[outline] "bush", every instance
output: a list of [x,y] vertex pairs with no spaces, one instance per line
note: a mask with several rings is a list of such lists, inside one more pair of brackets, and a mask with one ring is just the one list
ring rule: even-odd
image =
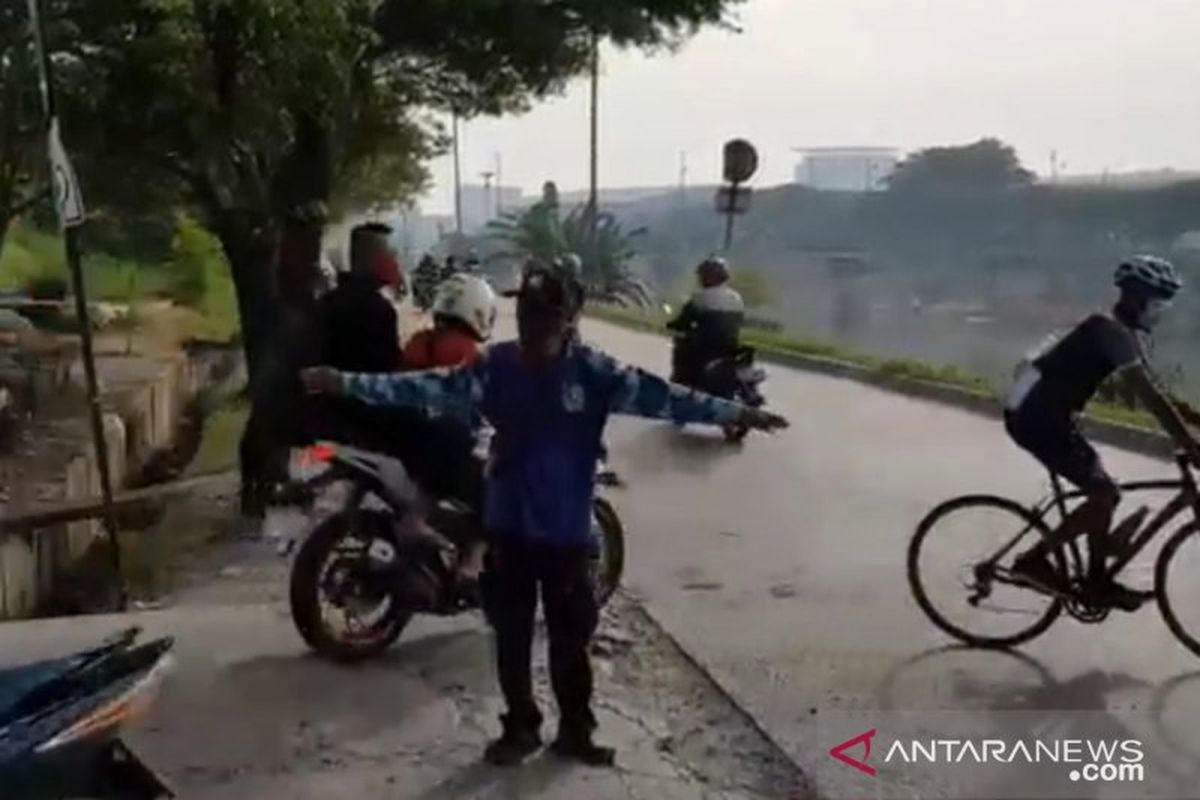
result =
[[216,281],[216,272],[224,269],[224,257],[219,242],[192,217],[181,213],[176,221],[176,229],[172,245],[171,269],[173,274],[172,297],[181,304],[197,307],[202,304]]

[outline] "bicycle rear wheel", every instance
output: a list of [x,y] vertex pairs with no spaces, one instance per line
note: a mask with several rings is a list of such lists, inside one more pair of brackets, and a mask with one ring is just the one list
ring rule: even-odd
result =
[[1155,571],[1155,592],[1160,611],[1168,627],[1180,642],[1195,654],[1200,655],[1200,585],[1196,580],[1197,569],[1200,565],[1200,527],[1192,521],[1173,534],[1163,547],[1156,562]]
[[[910,542],[907,561],[908,581],[918,605],[938,628],[966,644],[983,647],[1011,647],[1028,641],[1043,633],[1063,611],[1062,601],[1014,583],[1009,578],[1013,558],[1050,533],[1048,527],[1024,507],[1006,498],[973,494],[951,500],[935,508],[921,521]],[[1061,551],[1056,549],[1050,557],[1061,575],[1067,575]],[[1029,540],[1019,542],[998,558],[998,554],[1020,534]]]

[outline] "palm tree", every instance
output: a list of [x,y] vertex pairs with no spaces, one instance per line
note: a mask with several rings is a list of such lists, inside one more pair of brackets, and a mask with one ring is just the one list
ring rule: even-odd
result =
[[578,253],[583,265],[583,280],[589,299],[622,305],[650,306],[653,295],[645,280],[631,268],[631,262],[636,253],[635,244],[637,239],[646,234],[645,227],[627,231],[611,213],[602,212],[595,215],[593,233],[591,212],[587,206],[579,206],[570,212],[560,225],[568,251]]
[[533,257],[549,262],[567,253],[575,253],[580,257],[583,267],[582,277],[589,299],[622,305],[650,306],[652,293],[645,281],[631,269],[630,263],[635,253],[635,240],[646,233],[644,227],[627,232],[611,213],[604,212],[596,216],[595,236],[593,240],[589,209],[587,205],[578,206],[561,219],[554,184],[548,184],[542,200],[523,212],[510,212],[489,224],[492,238],[502,241],[507,248],[499,257],[523,259]]

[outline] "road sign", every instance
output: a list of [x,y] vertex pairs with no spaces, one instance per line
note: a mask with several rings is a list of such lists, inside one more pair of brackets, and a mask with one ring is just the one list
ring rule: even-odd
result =
[[718,189],[715,196],[716,209],[719,214],[744,214],[750,209],[752,190],[748,187],[739,187],[725,186]]
[[55,207],[62,227],[67,228],[77,226],[84,222],[85,214],[81,192],[75,173],[61,141],[57,118],[52,118],[48,136],[48,146]]
[[726,181],[737,184],[746,182],[756,171],[758,167],[758,155],[756,149],[747,141],[743,139],[735,139],[726,143],[724,147],[724,176]]

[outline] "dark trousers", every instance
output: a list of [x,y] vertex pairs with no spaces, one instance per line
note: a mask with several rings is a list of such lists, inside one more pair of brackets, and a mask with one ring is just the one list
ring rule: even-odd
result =
[[589,576],[589,553],[586,545],[564,548],[525,542],[513,537],[493,536],[490,540],[488,569],[483,582],[485,609],[496,634],[496,654],[499,679],[508,710],[503,720],[506,729],[538,730],[543,719],[533,695],[531,663],[537,601],[540,588],[549,642],[549,661],[552,686],[560,712],[560,735],[590,735],[597,724],[590,707],[594,680],[587,650],[598,622],[598,611]]

